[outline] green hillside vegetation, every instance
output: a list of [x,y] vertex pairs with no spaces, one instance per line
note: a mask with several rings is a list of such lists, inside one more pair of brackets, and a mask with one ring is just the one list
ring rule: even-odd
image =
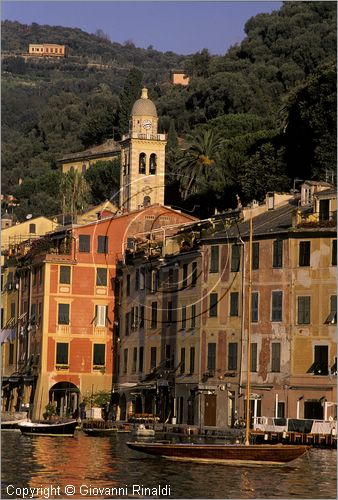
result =
[[[253,199],[262,200],[267,190],[291,190],[294,179],[331,179],[336,169],[336,4],[332,2],[286,2],[279,11],[255,16],[246,22],[244,40],[222,56],[213,56],[205,49],[189,57],[137,48],[130,41],[122,45],[110,42],[104,34],[89,35],[78,29],[33,25],[28,26],[6,21],[2,23],[2,47],[4,54],[2,68],[2,147],[3,193],[12,193],[21,203],[14,210],[20,219],[28,213],[51,215],[62,211],[62,201],[57,188],[62,180],[55,161],[64,154],[79,151],[110,138],[119,139],[126,130],[131,106],[144,84],[149,88],[149,96],[157,106],[160,132],[168,133],[167,160],[167,202],[191,211],[195,204],[209,209],[196,209],[194,214],[203,216],[215,208],[224,209],[235,205],[238,194],[243,204]],[[118,167],[106,165],[98,173],[94,172],[89,187],[88,203],[98,202],[115,193],[118,182]],[[27,51],[28,43],[44,41],[67,44],[70,58],[56,61],[25,60],[17,54]],[[184,68],[191,78],[188,87],[174,86],[169,83],[170,69]],[[178,136],[185,141],[179,148]],[[100,196],[100,184],[106,184]]]

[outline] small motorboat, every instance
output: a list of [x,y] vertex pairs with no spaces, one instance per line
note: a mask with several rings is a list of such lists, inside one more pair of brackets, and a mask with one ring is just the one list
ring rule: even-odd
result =
[[28,421],[19,423],[18,426],[22,434],[29,435],[62,436],[74,436],[74,433],[78,424],[77,420],[67,420],[69,421],[33,422]]
[[109,436],[116,435],[118,431],[118,427],[116,426],[114,427],[107,428],[93,427],[82,427],[82,431],[88,436],[99,437]]
[[6,430],[19,430],[18,424],[21,423],[26,422],[30,419],[27,418],[27,414],[26,412],[24,413],[5,413],[1,415],[1,431]]
[[150,428],[148,428],[143,424],[139,424],[133,429],[132,433],[134,436],[141,437],[151,437],[155,436],[155,430]]

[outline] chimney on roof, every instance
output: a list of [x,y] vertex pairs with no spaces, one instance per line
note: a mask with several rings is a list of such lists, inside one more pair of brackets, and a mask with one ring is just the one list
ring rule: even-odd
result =
[[268,192],[266,196],[266,202],[268,210],[273,210],[275,206],[274,192]]

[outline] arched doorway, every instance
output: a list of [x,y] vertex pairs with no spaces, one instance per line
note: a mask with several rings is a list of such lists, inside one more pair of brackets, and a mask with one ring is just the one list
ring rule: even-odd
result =
[[78,387],[72,383],[68,382],[59,382],[52,386],[49,392],[49,401],[56,404],[56,408],[57,414],[61,417],[69,417],[76,416],[78,412],[80,393],[80,391]]

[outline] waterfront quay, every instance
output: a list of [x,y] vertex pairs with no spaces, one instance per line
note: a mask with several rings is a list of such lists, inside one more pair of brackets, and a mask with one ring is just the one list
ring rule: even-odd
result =
[[[34,437],[24,436],[15,431],[2,432],[2,472],[1,499],[24,498],[10,494],[14,488],[41,488],[60,487],[60,495],[49,496],[58,500],[70,498],[66,491],[66,486],[73,486],[74,498],[142,498],[137,495],[132,497],[133,485],[139,485],[145,488],[170,487],[170,498],[270,498],[272,490],[276,499],[294,498],[335,499],[337,489],[336,450],[311,448],[305,456],[284,467],[245,467],[184,463],[147,456],[131,450],[125,445],[130,439],[130,433],[117,433],[109,437],[88,437],[82,432],[76,431],[74,438],[38,436]],[[105,493],[110,488],[125,488],[127,494],[117,496]],[[188,440],[197,437],[178,434],[183,439]],[[148,498],[169,498],[161,495],[148,495]]]

